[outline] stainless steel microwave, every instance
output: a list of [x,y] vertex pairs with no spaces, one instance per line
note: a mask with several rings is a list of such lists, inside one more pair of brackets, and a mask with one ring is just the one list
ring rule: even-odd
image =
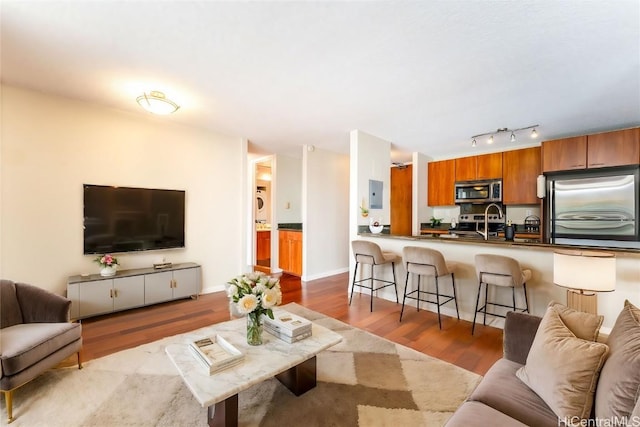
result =
[[502,180],[486,180],[484,181],[472,181],[455,183],[455,192],[454,196],[456,204],[467,203],[483,203],[502,202]]

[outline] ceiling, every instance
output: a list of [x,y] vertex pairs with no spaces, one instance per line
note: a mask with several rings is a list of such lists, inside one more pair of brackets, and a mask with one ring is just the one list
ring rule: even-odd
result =
[[471,136],[504,127],[519,128],[537,124],[541,140],[640,125],[640,1],[619,1],[410,1],[288,2],[140,1],[42,2],[1,0],[1,82],[146,115],[134,101],[144,91],[159,90],[182,106],[179,111],[162,119],[249,139],[253,150],[259,153],[297,153],[304,144],[346,153],[349,149],[349,132],[355,128],[392,142],[395,160],[406,160],[406,153],[417,151],[437,159],[531,145],[526,131],[512,144],[504,133],[492,146],[479,139],[477,148],[470,148]]

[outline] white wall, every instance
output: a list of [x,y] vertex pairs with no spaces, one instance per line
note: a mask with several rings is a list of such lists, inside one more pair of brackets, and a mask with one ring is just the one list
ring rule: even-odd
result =
[[302,158],[297,158],[278,154],[274,156],[276,183],[275,216],[279,223],[302,223]]
[[[390,224],[390,178],[391,156],[391,143],[382,139],[358,130],[353,130],[350,134],[350,181],[351,185],[350,200],[350,217],[353,223],[350,227],[351,238],[357,237],[357,225],[369,225],[369,218],[373,217],[380,218],[382,223],[386,225]],[[359,209],[364,198],[365,207],[369,208],[369,180],[383,181],[383,209],[369,209],[369,217],[362,217]]]
[[163,256],[170,262],[196,262],[203,266],[203,288],[207,291],[220,289],[227,280],[242,271],[246,237],[243,229],[249,211],[242,196],[246,183],[247,141],[174,124],[168,119],[143,113],[135,114],[7,86],[2,86],[1,193],[2,203],[0,207],[2,256],[0,260],[0,271],[3,278],[31,283],[59,294],[65,294],[67,276],[83,273],[97,273],[98,269],[91,256],[82,255],[83,183],[186,190],[186,249],[117,254],[123,268],[149,267],[157,257]]
[[412,155],[413,171],[412,220],[412,235],[420,235],[420,224],[424,222],[428,222],[429,218],[433,215],[433,209],[427,205],[428,187],[427,183],[428,177],[428,163],[431,159],[427,155],[415,152]]
[[349,261],[349,233],[348,222],[344,220],[349,216],[349,156],[315,148],[311,150],[305,147],[303,154],[303,222],[304,226],[303,235],[303,281],[308,281],[348,271]]

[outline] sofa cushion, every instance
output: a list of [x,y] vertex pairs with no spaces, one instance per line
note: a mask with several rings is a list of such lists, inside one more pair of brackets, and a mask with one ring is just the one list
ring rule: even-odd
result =
[[640,393],[640,310],[628,301],[625,301],[624,307],[617,319],[607,341],[610,348],[610,355],[604,366],[599,380],[595,404],[595,414],[597,418],[608,419],[628,417],[633,410]]
[[[558,426],[558,418],[554,413],[539,396],[515,376],[517,370],[524,365],[503,358],[497,361],[489,370],[479,385],[470,396],[468,400],[481,402],[524,424],[534,426]],[[490,423],[478,425],[493,425]]]
[[2,329],[1,338],[3,342],[2,353],[0,357],[3,375],[14,375],[45,358],[61,348],[81,338],[81,325],[77,323],[32,323],[28,324],[21,324]]
[[557,302],[553,301],[547,306],[553,307],[559,315],[562,321],[566,326],[576,337],[591,341],[597,341],[599,332],[605,316],[578,311]]
[[514,427],[526,427],[526,425],[480,402],[474,401],[467,401],[460,407],[455,412],[445,425],[448,427],[466,427],[475,425],[480,426],[505,427],[513,426]]
[[640,421],[640,400],[639,398],[636,402],[636,403],[631,414],[630,419],[635,420],[636,424],[639,419]]
[[0,282],[0,328],[5,328],[22,323],[23,323],[21,308],[18,302],[15,283],[9,280],[2,279]]
[[578,338],[566,327],[557,311],[554,307],[548,307],[535,337],[525,365],[516,372],[517,376],[545,401],[559,419],[589,419],[599,374],[608,353],[608,346],[602,343],[593,342]]

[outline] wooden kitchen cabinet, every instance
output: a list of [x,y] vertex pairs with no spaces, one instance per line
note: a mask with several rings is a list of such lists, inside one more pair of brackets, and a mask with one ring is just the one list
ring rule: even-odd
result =
[[541,147],[533,147],[529,148],[503,152],[503,203],[507,205],[530,204],[538,204],[539,200],[537,197],[537,178],[541,173]]
[[547,141],[542,142],[542,168],[543,172],[548,172],[578,169],[584,169],[587,165],[586,153],[587,153],[587,136],[580,136]]
[[497,179],[502,178],[503,170],[503,152],[459,158],[455,159],[455,181],[469,181],[476,180]]
[[492,179],[498,179],[503,177],[503,152],[494,153],[477,156],[477,180]]
[[634,165],[640,163],[640,128],[635,128],[597,134],[587,135],[587,168],[596,168],[613,166]]
[[271,257],[271,230],[262,230],[257,232],[256,245],[256,260],[258,261],[269,260]]
[[455,158],[455,181],[468,181],[476,179],[477,171],[477,156],[468,156],[470,157]]
[[548,141],[542,143],[543,172],[548,172],[578,169],[595,168],[640,164],[640,127],[609,132]]
[[293,275],[300,276],[302,275],[302,231],[280,230],[279,233],[279,267],[284,271]]
[[455,162],[454,158],[448,160],[428,162],[428,180],[427,185],[428,191],[427,198],[429,206],[449,206],[454,205]]

